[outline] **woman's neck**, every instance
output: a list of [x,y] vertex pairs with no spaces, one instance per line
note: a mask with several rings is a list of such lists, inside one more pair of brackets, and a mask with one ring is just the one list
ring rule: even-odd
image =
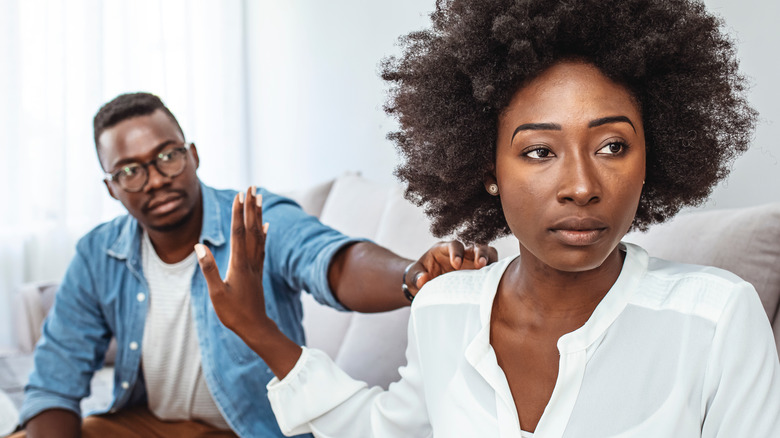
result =
[[499,291],[502,296],[501,302],[507,306],[499,312],[505,316],[522,314],[533,315],[540,322],[566,321],[571,322],[580,321],[585,322],[618,278],[623,265],[624,253],[616,247],[598,268],[582,272],[565,272],[550,267],[521,247],[521,256],[513,261],[501,281]]

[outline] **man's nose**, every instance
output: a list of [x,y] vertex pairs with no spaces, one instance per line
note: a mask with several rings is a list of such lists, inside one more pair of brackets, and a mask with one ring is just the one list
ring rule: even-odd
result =
[[165,175],[160,172],[154,164],[149,164],[146,168],[148,175],[146,186],[144,188],[145,191],[152,191],[171,183],[172,178]]

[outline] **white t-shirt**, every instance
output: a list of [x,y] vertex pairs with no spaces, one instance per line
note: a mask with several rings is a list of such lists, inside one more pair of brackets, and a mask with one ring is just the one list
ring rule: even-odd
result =
[[168,264],[161,260],[154,249],[148,234],[144,232],[142,243],[143,270],[149,289],[149,301],[142,346],[142,363],[149,409],[157,417],[164,420],[200,420],[219,428],[230,429],[219,410],[206,384],[201,367],[201,357],[191,302],[191,282],[195,271],[197,260],[194,252],[178,263]]
[[[559,338],[559,372],[554,391],[532,437],[537,438],[568,437],[780,437],[780,365],[768,318],[753,287],[729,272],[713,268],[673,263],[648,257],[644,249],[624,243],[627,254],[619,278],[582,327]],[[498,284],[511,259],[506,259],[478,271],[460,271],[432,280],[414,300],[409,325],[408,364],[400,369],[401,381],[391,384],[387,392],[350,379],[322,352],[306,348],[293,370],[281,382],[275,378],[268,384],[270,402],[283,432],[291,434],[314,432],[315,436],[342,437],[511,437],[532,436],[521,431],[512,394],[489,340],[492,305]]]

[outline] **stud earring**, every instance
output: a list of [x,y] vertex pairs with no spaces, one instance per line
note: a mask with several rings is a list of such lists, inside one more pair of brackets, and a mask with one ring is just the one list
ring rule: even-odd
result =
[[487,189],[488,193],[494,196],[498,195],[499,189],[497,185],[498,184],[492,183],[494,184],[490,184]]

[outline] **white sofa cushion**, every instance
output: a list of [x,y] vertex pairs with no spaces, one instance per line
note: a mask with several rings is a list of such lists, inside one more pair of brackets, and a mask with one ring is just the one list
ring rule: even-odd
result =
[[335,180],[329,180],[308,188],[290,192],[280,193],[279,194],[290,198],[297,202],[306,213],[316,217],[320,217],[326,201],[331,190]]
[[[320,218],[322,222],[347,235],[371,239],[375,238],[380,220],[384,211],[390,189],[388,185],[370,181],[357,174],[345,174],[334,181],[323,207]],[[309,294],[303,293],[302,298],[304,316],[303,324],[308,346],[322,350],[335,360],[338,356],[351,321],[356,314],[348,312],[341,312],[319,304]],[[306,194],[296,194],[295,200],[307,196]]]
[[[405,364],[405,352],[407,344],[407,330],[409,314],[409,307],[378,314],[355,314],[346,333],[341,347],[335,361],[344,371],[354,378],[365,381],[371,386],[378,385],[386,388],[390,383],[399,380],[398,368]],[[375,242],[406,258],[415,260],[439,240],[431,235],[429,228],[430,222],[421,209],[403,198],[403,188],[399,185],[392,185],[387,197],[386,207],[378,224]],[[398,278],[398,293],[401,294],[401,278]]]
[[380,221],[385,209],[388,197],[392,189],[392,185],[385,184],[368,180],[357,174],[345,174],[337,179],[333,184],[320,216],[322,222],[350,236],[372,239],[376,237]]

